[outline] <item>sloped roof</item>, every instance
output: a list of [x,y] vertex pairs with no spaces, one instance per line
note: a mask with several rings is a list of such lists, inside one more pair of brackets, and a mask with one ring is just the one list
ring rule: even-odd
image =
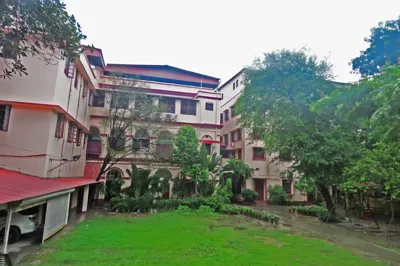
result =
[[40,178],[17,172],[4,169],[0,169],[0,204],[4,203],[11,202],[43,195],[90,184],[96,183],[96,180],[87,178]]

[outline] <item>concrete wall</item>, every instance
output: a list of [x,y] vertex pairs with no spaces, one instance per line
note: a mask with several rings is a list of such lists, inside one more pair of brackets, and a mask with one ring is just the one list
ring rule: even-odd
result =
[[[0,80],[0,103],[12,105],[8,131],[0,131],[0,144],[2,144],[0,154],[0,166],[9,169],[20,171],[27,174],[42,177],[82,177],[85,163],[85,152],[84,137],[82,137],[81,146],[67,142],[68,130],[68,120],[65,121],[64,138],[60,139],[55,137],[58,112],[66,114],[68,119],[72,119],[88,128],[89,122],[88,97],[82,97],[83,87],[83,79],[88,81],[89,88],[94,89],[99,85],[84,54],[75,64],[79,74],[77,88],[74,88],[74,78],[69,78],[64,74],[65,60],[55,61],[49,64],[32,57],[24,58],[23,63],[27,68],[29,75],[21,76],[17,75],[10,80],[6,79]],[[80,161],[64,163],[61,167],[59,161],[50,161],[50,159],[60,160],[64,159],[71,160],[73,155],[81,155]],[[0,60],[0,68],[5,63]]]

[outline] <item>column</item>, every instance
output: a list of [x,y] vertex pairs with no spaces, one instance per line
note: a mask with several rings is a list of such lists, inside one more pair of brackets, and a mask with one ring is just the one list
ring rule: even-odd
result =
[[84,188],[83,200],[82,205],[82,213],[86,212],[87,210],[88,203],[89,191],[89,185],[86,185]]
[[13,207],[12,209],[11,203],[8,203],[7,215],[5,227],[4,239],[3,243],[2,252],[3,254],[7,254],[7,252],[8,242],[10,229],[12,216],[13,212]]
[[68,194],[68,199],[66,212],[65,225],[69,224],[68,223],[69,213],[70,205],[71,193]]
[[39,205],[38,216],[38,224],[41,225],[43,224],[44,206],[46,205],[43,204],[41,205]]

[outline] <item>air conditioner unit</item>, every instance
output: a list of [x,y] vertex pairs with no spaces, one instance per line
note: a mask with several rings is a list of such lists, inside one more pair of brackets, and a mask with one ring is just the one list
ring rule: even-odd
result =
[[233,142],[231,143],[230,144],[231,147],[235,147],[235,143]]

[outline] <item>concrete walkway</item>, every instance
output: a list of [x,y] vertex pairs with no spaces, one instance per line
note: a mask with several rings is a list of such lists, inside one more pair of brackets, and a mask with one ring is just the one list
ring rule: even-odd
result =
[[391,265],[400,265],[400,249],[384,248],[383,246],[395,247],[400,248],[400,233],[392,233],[386,240],[385,233],[386,227],[382,228],[380,231],[376,230],[373,232],[361,229],[353,229],[350,223],[327,224],[320,221],[315,217],[294,214],[288,211],[288,207],[269,205],[271,206],[258,206],[254,208],[268,211],[276,214],[280,216],[282,226],[306,235],[330,241],[369,259],[382,261]]

